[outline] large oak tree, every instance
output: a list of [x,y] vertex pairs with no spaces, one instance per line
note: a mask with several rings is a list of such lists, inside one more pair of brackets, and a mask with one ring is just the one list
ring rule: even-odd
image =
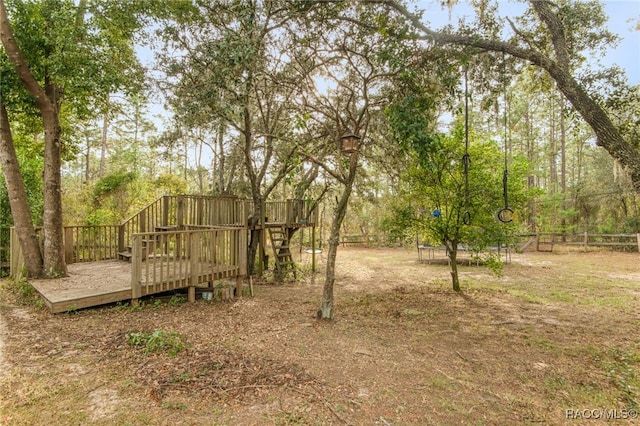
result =
[[[480,1],[474,26],[462,26],[455,31],[450,27],[436,30],[423,21],[420,13],[413,13],[399,0],[372,0],[368,3],[384,4],[391,12],[399,14],[408,20],[416,31],[409,37],[443,45],[461,46],[473,49],[476,53],[489,52],[500,52],[545,70],[555,82],[559,90],[594,131],[598,145],[604,149],[629,172],[635,190],[640,194],[640,153],[637,148],[638,141],[625,139],[618,128],[612,121],[608,112],[600,101],[600,96],[597,92],[588,90],[584,79],[579,78],[579,69],[585,62],[584,50],[605,49],[616,38],[603,28],[607,19],[598,1],[580,1],[560,0],[556,2],[545,0],[528,0],[528,11],[517,20],[499,19],[496,13],[496,4]],[[508,33],[512,36],[502,36]]]
[[[133,39],[141,24],[136,13],[145,7],[144,3],[124,1],[119,2],[82,0],[78,3],[66,0],[23,2],[0,0],[0,39],[4,48],[2,60],[12,64],[15,78],[20,84],[2,87],[4,107],[18,110],[29,111],[40,116],[44,138],[44,203],[43,222],[44,246],[41,269],[35,266],[40,261],[34,252],[35,234],[25,215],[24,197],[20,195],[11,196],[12,211],[22,248],[27,257],[28,275],[38,275],[42,272],[49,277],[64,276],[67,272],[64,257],[61,172],[63,153],[71,147],[63,141],[62,113],[85,118],[90,117],[98,104],[111,93],[121,90],[133,91],[140,90],[141,71],[133,49]],[[15,161],[15,153],[10,138],[9,113],[2,118],[2,155],[13,165]],[[20,194],[20,183],[14,167],[3,169],[10,194]],[[8,75],[3,75],[3,82],[7,80]],[[3,73],[10,71],[2,67]]]

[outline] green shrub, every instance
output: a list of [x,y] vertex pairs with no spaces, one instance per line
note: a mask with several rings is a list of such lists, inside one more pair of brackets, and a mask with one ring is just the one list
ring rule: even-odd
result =
[[165,332],[164,330],[158,329],[151,333],[145,332],[137,332],[127,333],[126,337],[129,344],[134,347],[143,347],[146,353],[153,353],[163,351],[168,352],[170,356],[175,356],[185,348],[184,339],[178,332]]

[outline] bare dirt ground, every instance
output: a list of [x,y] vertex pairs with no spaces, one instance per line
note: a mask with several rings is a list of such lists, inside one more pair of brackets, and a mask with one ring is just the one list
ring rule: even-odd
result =
[[[418,264],[414,251],[399,249],[340,248],[336,289],[336,320],[329,322],[315,320],[322,290],[322,275],[313,280],[308,272],[300,281],[278,285],[257,283],[255,297],[228,302],[198,300],[195,304],[182,303],[180,298],[148,299],[143,307],[113,306],[54,315],[20,292],[20,285],[3,281],[0,306],[0,397],[0,425],[146,425],[283,425],[287,424],[318,425],[582,424],[590,416],[588,424],[640,424],[636,418],[640,395],[640,255],[636,253],[539,253],[515,255],[499,277],[482,266],[461,266],[462,294],[451,291],[447,264]],[[167,349],[151,352],[131,345],[131,333],[152,333],[158,330],[177,336],[186,348],[173,356]],[[297,258],[308,268],[308,257]]]

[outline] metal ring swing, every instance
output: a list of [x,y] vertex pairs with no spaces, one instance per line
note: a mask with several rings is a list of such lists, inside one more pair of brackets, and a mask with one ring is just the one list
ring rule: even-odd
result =
[[462,158],[463,166],[463,171],[465,179],[465,210],[462,217],[463,224],[469,226],[471,223],[471,214],[468,209],[469,201],[469,167],[471,161],[468,148],[469,148],[469,129],[468,118],[469,114],[468,109],[468,65],[465,69],[465,124],[464,133],[465,131],[465,153]]
[[[508,120],[508,111],[507,94],[506,81],[505,79],[504,96],[505,103],[504,122],[504,159],[503,182],[503,193],[504,207],[499,210],[496,215],[499,221],[503,223],[509,223],[513,221],[514,211],[509,207],[508,200],[508,165],[507,156]],[[503,65],[504,63],[504,56],[503,58]]]

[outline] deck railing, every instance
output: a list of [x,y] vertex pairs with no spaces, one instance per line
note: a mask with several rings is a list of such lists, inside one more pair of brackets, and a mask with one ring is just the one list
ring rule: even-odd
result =
[[246,200],[225,196],[221,197],[186,195],[178,195],[174,196],[163,196],[146,206],[137,213],[124,221],[120,226],[118,245],[119,251],[123,251],[127,244],[131,244],[133,234],[137,233],[154,232],[164,230],[181,230],[190,225],[213,226],[245,226],[247,218]]
[[[67,264],[103,260],[118,259],[118,253],[126,251],[133,240],[133,235],[141,233],[153,233],[161,231],[178,231],[198,228],[202,229],[221,226],[242,228],[246,227],[249,216],[253,214],[253,204],[247,200],[229,196],[215,197],[209,196],[177,195],[160,197],[118,225],[95,226],[91,225],[69,226],[64,227],[65,245],[65,260]],[[288,200],[263,203],[267,219],[267,224],[280,224],[289,227],[314,226],[317,222],[317,210],[312,202],[303,200]],[[18,240],[11,232],[10,257],[11,275],[17,273],[24,264]]]
[[221,279],[247,275],[247,235],[246,228],[228,227],[215,228],[181,231],[139,233],[133,234],[132,277],[132,298],[136,299],[143,296],[192,286]]
[[[272,201],[264,203],[264,214],[266,224],[280,224],[289,227],[311,226],[317,224],[317,209],[315,203],[311,201],[296,199],[290,199],[285,201]],[[254,203],[249,202],[248,209],[250,215],[253,215],[255,210]]]
[[106,225],[102,226],[64,226],[65,246],[65,262],[68,264],[74,263],[117,259],[118,255],[118,244],[119,226],[115,225]]
[[[89,225],[81,226],[63,226],[65,254],[65,262],[69,264],[81,262],[86,262],[116,259],[118,258],[118,239],[119,225],[113,225],[95,226]],[[15,228],[12,227],[10,235],[10,275],[15,277],[19,274],[21,269],[24,265],[24,259]],[[35,231],[42,245],[42,227],[36,227]]]

